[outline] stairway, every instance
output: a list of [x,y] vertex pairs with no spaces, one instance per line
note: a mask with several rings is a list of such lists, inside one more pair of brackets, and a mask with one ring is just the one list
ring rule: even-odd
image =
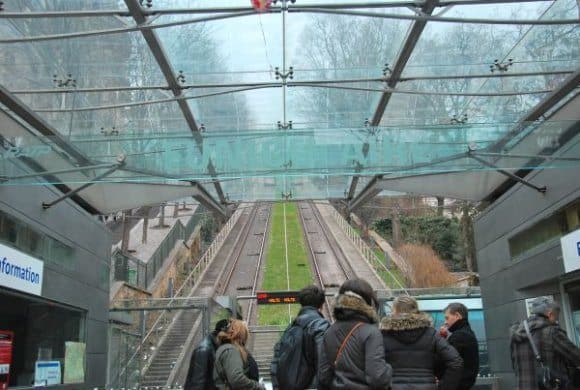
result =
[[270,381],[270,366],[273,356],[274,345],[279,341],[283,331],[279,326],[257,326],[252,328],[252,345],[251,352],[256,361],[257,361],[260,373],[260,377],[266,381]]
[[[196,310],[185,310],[177,317],[176,321],[172,327],[144,375],[141,382],[141,387],[161,386],[165,386],[167,382],[172,369],[176,362],[197,319],[201,314]],[[189,364],[190,357],[185,357],[185,361]]]

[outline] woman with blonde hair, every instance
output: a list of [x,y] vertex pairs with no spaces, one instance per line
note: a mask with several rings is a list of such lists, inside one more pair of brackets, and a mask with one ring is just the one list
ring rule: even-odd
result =
[[249,363],[248,352],[245,347],[247,341],[249,336],[249,331],[245,322],[240,320],[232,319],[226,330],[219,333],[217,337],[221,344],[216,353],[213,376],[216,388],[220,390],[262,390],[266,388],[260,383],[249,378]]
[[461,376],[463,362],[457,351],[432,327],[432,320],[428,315],[419,311],[417,301],[408,295],[394,299],[391,315],[383,319],[380,326],[383,337],[386,359],[393,369],[392,390],[453,390],[457,388]]

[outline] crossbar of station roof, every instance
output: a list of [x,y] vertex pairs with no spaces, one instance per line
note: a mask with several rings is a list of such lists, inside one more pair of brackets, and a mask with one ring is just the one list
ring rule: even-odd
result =
[[[66,11],[47,11],[25,12],[0,12],[0,19],[5,18],[52,18],[75,17],[92,17],[115,16],[129,17],[133,14],[129,11],[111,9],[109,10],[88,10]],[[320,4],[292,5],[291,9],[304,10],[315,8],[340,9],[358,9],[363,8],[367,9],[380,8],[401,8],[416,7],[424,5],[427,1],[402,1],[400,2],[387,2],[379,3],[359,2],[331,4]],[[187,14],[224,13],[254,11],[253,7],[199,7],[195,8],[185,8],[145,9],[141,11],[144,16],[167,15]],[[509,3],[524,3],[541,2],[546,0],[453,0],[443,1],[438,2],[438,6],[443,7],[458,5],[496,4]],[[274,8],[273,11],[277,11],[281,8]]]
[[[529,19],[525,20],[515,19],[498,19],[478,18],[446,17],[427,15],[422,13],[416,15],[394,14],[387,14],[346,10],[339,10],[328,8],[317,8],[303,9],[289,8],[288,12],[316,13],[340,15],[379,18],[385,19],[408,20],[418,22],[425,22],[429,21],[436,22],[466,24],[519,25],[569,25],[578,23],[578,19],[553,19],[543,20]],[[99,36],[129,32],[159,29],[178,26],[241,17],[252,16],[256,13],[250,10],[245,12],[214,15],[200,18],[185,20],[174,21],[165,23],[153,24],[149,23],[126,27],[101,30],[92,30],[68,33],[37,35],[30,37],[22,37],[16,38],[0,39],[0,43],[5,44],[15,44],[19,43],[69,39],[95,36]]]
[[[291,87],[293,86],[335,84],[350,84],[374,82],[386,82],[390,80],[395,80],[399,82],[416,81],[442,80],[503,78],[544,76],[553,75],[565,75],[574,73],[574,70],[555,70],[553,71],[519,72],[509,73],[496,73],[453,75],[423,76],[403,76],[396,79],[392,77],[341,79],[311,80],[301,81],[288,81],[287,86]],[[16,95],[23,94],[51,94],[74,93],[90,93],[151,90],[169,90],[168,85],[149,85],[147,86],[124,86],[75,88],[51,88],[16,90],[11,90],[11,93]],[[214,89],[225,88],[282,86],[282,82],[242,82],[238,83],[189,84],[180,85],[183,90],[193,89]],[[295,72],[300,72],[300,69],[295,69]]]

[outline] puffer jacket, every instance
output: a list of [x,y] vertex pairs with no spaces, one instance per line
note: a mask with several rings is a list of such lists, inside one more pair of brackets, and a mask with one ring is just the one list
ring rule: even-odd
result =
[[249,378],[249,363],[243,361],[241,354],[237,347],[231,344],[222,344],[216,352],[216,355],[213,376],[216,388],[220,390],[261,390],[262,388],[258,382]]
[[[334,315],[336,322],[326,331],[322,352],[320,357],[321,361],[318,376],[320,384],[333,389],[364,390],[371,389],[388,389],[390,385],[392,370],[385,360],[381,334],[376,324],[378,320],[375,310],[356,294],[348,292],[338,296],[334,309]],[[340,357],[336,360],[341,345],[349,333],[358,323],[363,323],[352,334],[345,344]]]
[[[531,334],[545,364],[561,376],[569,376],[569,369],[580,366],[580,349],[573,344],[568,338],[564,330],[556,323],[551,323],[548,318],[542,315],[534,315],[527,319]],[[511,351],[512,363],[516,374],[518,387],[519,390],[536,390],[539,388],[536,381],[535,368],[535,360],[534,355],[522,322],[511,327]]]
[[213,378],[213,374],[215,355],[218,346],[214,335],[210,334],[204,338],[194,350],[191,359],[186,381],[184,386],[184,390],[211,390],[215,389]]
[[[437,334],[436,330],[432,326],[431,318],[423,313],[416,314],[397,314],[383,319],[380,326],[383,337],[386,359],[393,369],[392,390],[455,390],[460,382],[462,371],[462,360],[457,352],[447,341]],[[436,384],[436,374],[439,369],[444,370],[439,380],[439,384]]]

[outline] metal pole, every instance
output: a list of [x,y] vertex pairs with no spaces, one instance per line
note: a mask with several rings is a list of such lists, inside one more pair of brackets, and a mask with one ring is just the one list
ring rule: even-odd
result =
[[547,186],[539,187],[531,183],[512,173],[502,169],[491,163],[471,153],[467,153],[469,157],[489,167],[494,168],[498,172],[520,183],[541,193],[545,193],[547,190]]

